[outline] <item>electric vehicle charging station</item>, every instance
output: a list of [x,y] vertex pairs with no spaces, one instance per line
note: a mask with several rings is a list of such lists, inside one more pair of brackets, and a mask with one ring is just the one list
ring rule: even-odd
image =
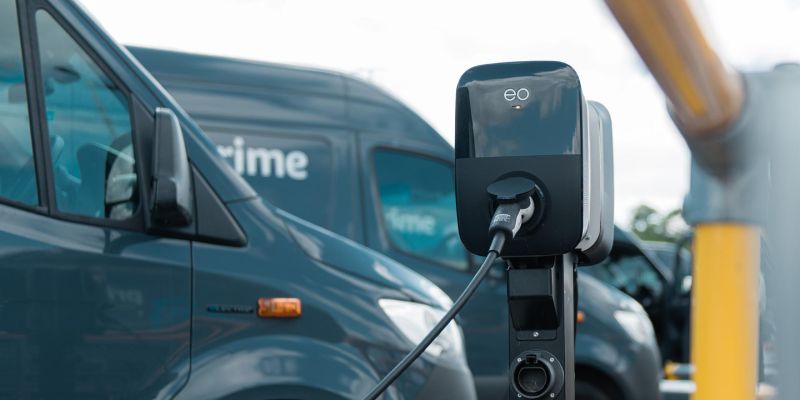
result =
[[508,263],[509,357],[509,398],[575,400],[575,363],[574,359],[577,294],[575,290],[576,267],[580,263],[595,264],[607,257],[613,243],[613,163],[610,116],[601,104],[584,100],[577,74],[568,64],[550,61],[535,61],[481,65],[466,71],[459,80],[456,96],[455,184],[459,235],[465,247],[473,253],[487,256],[474,277],[439,322],[378,384],[364,399],[376,400],[426,349],[464,306],[499,256]]
[[[578,76],[572,68],[561,62],[518,62],[477,66],[465,72],[458,83],[456,109],[456,197],[460,238],[465,246],[474,254],[489,255],[494,251],[508,263],[509,355],[509,399],[574,399],[574,354],[576,293],[574,280],[577,264],[597,262],[608,256],[613,240],[613,177],[610,116],[602,105],[584,100]],[[505,246],[496,246],[498,232],[505,233]]]

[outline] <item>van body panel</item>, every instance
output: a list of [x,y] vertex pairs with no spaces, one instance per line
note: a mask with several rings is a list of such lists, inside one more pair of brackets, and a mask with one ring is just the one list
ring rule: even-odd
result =
[[[251,389],[262,388],[259,396],[278,399],[285,388],[293,388],[292,398],[315,399],[317,393],[344,398],[358,398],[369,390],[412,346],[392,325],[380,308],[373,306],[383,297],[437,305],[437,297],[427,294],[427,280],[384,257],[358,251],[355,243],[339,242],[346,240],[273,208],[259,199],[231,204],[229,208],[252,238],[245,247],[240,248],[198,243],[193,246],[195,278],[192,361],[193,378],[182,395],[193,399],[213,384],[213,399],[235,394],[234,398],[246,398]],[[425,389],[426,380],[418,378],[442,370],[458,369],[458,378],[450,381],[463,386],[463,380],[471,375],[463,362],[453,362],[444,358],[436,361],[423,357],[397,384],[402,388],[388,398],[411,399]],[[259,318],[254,315],[257,298],[292,297],[302,300],[302,315],[296,319]],[[299,240],[317,246],[317,257],[309,257],[303,247],[294,244]],[[219,313],[220,306],[237,306],[237,312]],[[375,277],[369,267],[379,269],[382,279]],[[221,384],[200,377],[211,377],[231,384]],[[445,386],[446,382],[437,381],[431,384]],[[463,392],[466,399],[475,395]]]
[[4,349],[0,363],[0,397],[16,398],[22,396],[53,398],[107,398],[125,396],[139,398],[154,398],[176,392],[189,377],[190,321],[191,263],[189,242],[155,237],[139,233],[58,220],[0,204],[0,241],[4,249],[0,254],[0,340]]
[[419,273],[409,270],[398,262],[378,252],[370,251],[357,252],[353,251],[358,244],[278,209],[276,213],[283,218],[288,230],[300,249],[304,250],[308,257],[383,286],[390,287],[401,290],[412,300],[442,309],[448,309],[452,304],[451,298],[446,295],[432,296],[432,292],[438,294],[441,290],[426,279],[420,279]]
[[[339,76],[321,73],[310,69],[298,69],[285,67],[275,64],[266,73],[260,63],[239,63],[230,71],[230,58],[213,58],[185,53],[164,53],[156,50],[131,47],[134,54],[150,71],[170,69],[177,62],[186,63],[186,68],[169,75],[167,79],[175,89],[169,92],[186,108],[197,110],[192,116],[198,123],[209,117],[226,121],[269,121],[275,125],[302,120],[313,126],[341,127],[346,114],[346,105],[341,100],[345,93],[344,82]],[[190,78],[194,76],[203,76],[203,85],[208,84],[208,91],[196,92],[197,81]],[[247,96],[242,96],[243,87]]]
[[620,325],[616,318],[618,312],[644,314],[642,307],[629,296],[592,276],[584,271],[578,273],[578,289],[580,293],[578,309],[584,312],[584,321],[575,326],[578,332],[591,332],[591,334],[576,334],[576,368],[591,369],[596,373],[612,379],[617,390],[627,399],[660,399],[660,372],[648,368],[661,365],[661,356],[652,327],[648,335],[633,335]]
[[[339,210],[360,204],[355,175],[344,171],[354,171],[352,150],[354,138],[345,134],[338,128],[323,127],[254,129],[252,124],[234,124],[212,119],[206,119],[201,122],[203,127],[216,142],[218,150],[260,195],[271,200],[272,204],[291,213],[304,216],[307,221],[342,234],[350,239],[358,240],[363,236],[361,220]],[[302,192],[304,196],[292,196],[286,195]]]
[[[209,347],[207,352],[197,352],[193,363],[192,380],[176,398],[190,400],[223,399],[256,399],[265,400],[302,399],[356,399],[371,389],[378,379],[372,367],[355,348],[346,348],[335,346],[328,342],[305,338],[300,339],[295,334],[277,335],[254,335],[244,338],[227,341],[220,345]],[[398,399],[396,392],[388,395],[386,399]],[[236,328],[231,326],[219,327],[225,329]]]
[[347,97],[347,124],[355,130],[361,133],[373,134],[395,134],[402,131],[401,137],[411,139],[431,141],[438,141],[444,144],[448,144],[433,128],[407,107],[373,85],[351,77],[346,77]]

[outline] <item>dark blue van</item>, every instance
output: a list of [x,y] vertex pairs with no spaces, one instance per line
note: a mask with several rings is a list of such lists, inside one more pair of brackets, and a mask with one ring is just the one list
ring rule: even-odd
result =
[[[453,149],[436,131],[405,106],[373,85],[338,73],[272,64],[131,47],[132,53],[145,65],[215,141],[219,152],[263,197],[280,207],[402,262],[428,278],[451,296],[457,296],[473,275],[480,261],[463,249],[457,231],[453,179]],[[579,308],[585,317],[578,330],[576,349],[578,399],[657,399],[659,395],[660,358],[651,323],[641,305],[619,291],[583,273],[579,279]],[[499,263],[491,278],[484,282],[457,319],[464,331],[470,369],[474,374],[479,398],[493,400],[507,397],[507,317],[505,268]]]
[[[389,258],[283,211],[262,199],[220,156],[217,148],[128,52],[114,43],[82,10],[69,0],[0,0],[0,399],[357,399],[365,395],[437,321],[451,303],[447,295],[426,279]],[[475,399],[474,384],[465,360],[462,334],[455,323],[383,397],[387,399]],[[316,197],[300,200],[311,208],[342,209],[335,199]],[[302,162],[289,155],[286,174],[294,174]]]

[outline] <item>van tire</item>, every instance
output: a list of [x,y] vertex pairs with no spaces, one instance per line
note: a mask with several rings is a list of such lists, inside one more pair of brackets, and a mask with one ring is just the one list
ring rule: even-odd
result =
[[607,390],[590,381],[576,380],[575,385],[575,400],[622,400],[613,397]]

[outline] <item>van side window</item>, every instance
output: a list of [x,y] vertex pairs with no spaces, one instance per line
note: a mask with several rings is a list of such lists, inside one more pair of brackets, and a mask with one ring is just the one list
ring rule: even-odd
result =
[[129,218],[138,208],[137,178],[132,140],[129,103],[126,95],[110,78],[47,12],[39,10],[36,14],[42,80],[45,93],[45,106],[53,172],[56,206],[61,212],[83,216],[121,220]]
[[468,258],[459,238],[455,205],[454,178],[452,166],[448,163],[407,153],[381,149],[374,152],[375,171],[384,227],[387,236],[393,245],[403,251],[438,262],[455,269],[464,270],[468,269]]
[[31,205],[38,204],[38,194],[33,151],[21,47],[21,42],[17,19],[17,13],[14,0],[0,0],[0,197]]

